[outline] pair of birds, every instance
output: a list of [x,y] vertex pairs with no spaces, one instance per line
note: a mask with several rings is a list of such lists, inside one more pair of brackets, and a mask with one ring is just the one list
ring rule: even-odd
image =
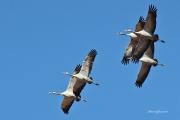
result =
[[74,101],[78,101],[77,102],[81,100],[85,102],[87,101],[83,99],[82,100],[80,94],[84,87],[85,87],[86,83],[91,84],[99,85],[99,83],[95,82],[90,75],[92,69],[93,63],[97,54],[97,51],[94,49],[92,49],[88,54],[82,64],[83,65],[78,64],[75,68],[73,73],[71,74],[67,72],[64,72],[65,75],[67,75],[71,76],[67,89],[63,92],[62,93],[56,92],[49,92],[49,94],[57,95],[61,95],[65,97],[64,98],[61,104],[61,108],[64,113],[67,114],[68,114],[69,110],[74,102]]
[[163,64],[159,64],[157,59],[154,58],[154,47],[155,49],[154,43],[157,41],[164,43],[165,41],[159,39],[159,38],[158,34],[154,34],[156,27],[157,8],[153,5],[150,5],[146,19],[145,21],[142,15],[139,19],[139,20],[135,27],[135,32],[129,29],[119,33],[121,35],[123,35],[130,36],[131,40],[128,46],[125,51],[123,58],[121,62],[122,64],[126,65],[128,64],[130,60],[134,63],[138,63],[140,60],[142,63],[142,64],[135,83],[137,87],[142,87],[142,85],[146,79],[149,73],[152,66],[156,66],[159,65],[164,66]]

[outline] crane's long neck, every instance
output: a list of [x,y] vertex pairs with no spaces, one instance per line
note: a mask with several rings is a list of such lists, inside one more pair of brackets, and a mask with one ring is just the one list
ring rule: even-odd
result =
[[120,32],[119,35],[122,35],[131,37],[130,34],[131,33],[128,33]]
[[134,38],[138,37],[134,32],[130,32],[126,33],[121,32],[118,34],[128,36],[132,38]]

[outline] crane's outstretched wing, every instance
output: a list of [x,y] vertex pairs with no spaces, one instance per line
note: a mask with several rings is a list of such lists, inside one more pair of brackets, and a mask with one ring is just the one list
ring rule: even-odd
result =
[[[87,83],[81,80],[78,80],[74,86],[74,87],[73,91],[75,95],[80,97],[81,99],[81,95],[80,94],[84,87],[85,87],[86,84]],[[78,100],[77,99],[77,101],[78,101]]]
[[90,76],[88,75],[90,74],[92,69],[93,63],[97,54],[97,51],[94,49],[92,49],[88,54],[85,59],[84,62],[80,71],[80,73],[86,76]]
[[151,67],[151,65],[147,63],[143,62],[141,66],[141,68],[136,81],[135,83],[137,87],[142,87],[142,85],[146,79],[150,71]]
[[139,38],[138,44],[137,44],[133,53],[132,57],[131,61],[132,59],[132,62],[137,63],[139,60],[143,55],[148,48],[152,41],[151,40],[146,38],[147,37],[141,36]]
[[[154,58],[154,42],[144,37],[141,37],[141,39],[139,41],[135,51],[133,55],[132,60],[133,61],[136,63],[143,55],[144,54],[145,54],[151,58]],[[155,6],[151,5],[149,7],[148,14],[146,18],[146,22],[144,28],[145,31],[149,33],[154,34],[156,28],[156,24],[157,10]],[[146,79],[150,71],[151,67],[151,65],[147,63],[143,62],[142,61],[142,65],[139,73],[135,84],[136,84],[137,87],[141,87],[144,82]]]
[[154,5],[150,5],[149,8],[148,13],[146,18],[146,22],[144,28],[144,30],[148,32],[149,33],[153,34],[155,32],[156,26],[156,21],[157,13],[157,9]]
[[[139,35],[140,39],[139,38],[138,44],[135,49],[132,57],[132,61],[135,63],[137,63],[149,46],[151,42],[151,40],[147,38],[142,36],[143,35]],[[148,32],[149,33],[154,34],[154,33],[156,26],[156,22],[157,10],[155,6],[151,5],[150,4],[148,14],[146,20],[145,27],[144,25],[144,30]]]
[[[134,50],[138,42],[138,37],[136,38],[131,38],[131,40],[128,46],[129,47],[127,47],[122,60],[121,63],[125,65],[127,65],[128,64],[130,59],[132,56]],[[138,22],[136,25],[135,32],[142,30],[144,27],[145,21],[143,17],[141,15]]]
[[131,38],[131,41],[126,49],[123,57],[121,61],[122,64],[127,65],[128,64],[130,59],[132,56],[134,50],[138,42],[138,38]]
[[[78,78],[76,77],[71,77],[69,81],[69,83],[67,89],[72,90],[73,90],[74,85],[75,85],[78,80]],[[81,69],[81,65],[79,63],[75,68],[73,72],[73,74],[75,74],[79,73]]]
[[145,23],[145,21],[143,17],[144,16],[140,16],[138,23],[136,25],[135,32],[141,31],[144,27]]
[[[86,84],[87,83],[81,80],[77,80],[79,79],[76,77],[74,77],[71,79],[75,81],[75,84],[73,86],[73,94],[74,92],[75,96],[80,97],[82,96],[80,94],[82,90],[85,86]],[[76,72],[73,74],[78,74],[80,71],[82,66],[80,65],[79,64],[76,68]],[[78,99],[75,101],[79,101],[79,99]]]
[[[68,114],[68,112],[72,105],[74,101],[74,98],[73,97],[69,97],[65,96],[61,104],[61,108],[65,114]],[[67,88],[68,91],[72,91],[73,92],[74,91],[74,87],[76,83],[78,80],[79,79],[75,77],[71,77]],[[73,74],[75,74],[79,73],[80,69],[81,69],[81,65],[77,65],[74,70]]]
[[61,104],[61,108],[64,113],[67,114],[68,114],[69,110],[71,107],[74,101],[74,98],[72,97],[67,97],[65,96]]
[[[142,62],[142,64],[140,70],[138,74],[137,79],[135,83],[137,87],[142,87],[142,85],[146,79],[150,71],[152,65],[148,64],[149,63]],[[151,58],[155,57],[154,56],[154,42],[151,42],[150,46],[149,47],[145,53],[145,54]]]
[[75,68],[73,74],[78,74],[80,72],[82,65],[78,64]]

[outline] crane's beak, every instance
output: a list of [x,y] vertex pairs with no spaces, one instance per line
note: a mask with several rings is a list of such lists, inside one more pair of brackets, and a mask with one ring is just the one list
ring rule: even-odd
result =
[[66,75],[70,74],[67,72],[61,72],[62,74]]
[[126,34],[122,32],[118,32],[118,35],[126,35]]

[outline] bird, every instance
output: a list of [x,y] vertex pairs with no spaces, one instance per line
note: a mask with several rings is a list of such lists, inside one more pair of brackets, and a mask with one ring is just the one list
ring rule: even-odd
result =
[[[122,64],[127,65],[128,64],[130,59],[132,56],[134,50],[137,44],[139,39],[137,35],[136,34],[132,32],[130,33],[126,33],[120,32],[120,35],[125,35],[130,37],[131,39],[131,40],[128,46],[125,51],[123,58],[121,61]],[[141,16],[140,16],[135,28],[135,32],[138,31],[142,30],[144,28],[145,22],[144,18]],[[127,32],[129,31],[127,30],[126,30]]]
[[92,69],[93,63],[97,54],[97,51],[95,49],[91,49],[91,50],[85,58],[85,60],[83,61],[81,69],[79,73],[77,74],[71,74],[67,72],[64,72],[65,75],[69,75],[75,77],[76,77],[80,80],[85,82],[91,84],[99,85],[100,84],[96,82],[91,78],[93,77],[89,77],[90,74]]
[[[159,35],[158,34],[154,34],[156,26],[156,22],[157,10],[155,6],[154,5],[150,5],[149,7],[148,14],[145,21],[144,19],[142,24],[141,29],[133,31],[130,29],[129,29],[125,31],[130,33],[126,34],[122,33],[122,35],[127,35],[131,37],[131,40],[132,38],[136,39],[136,43],[134,45],[133,50],[132,48],[128,46],[127,51],[128,52],[130,53],[127,60],[123,57],[122,63],[126,64],[129,63],[130,58],[132,62],[136,63],[140,61],[142,62],[141,67],[136,80],[135,85],[140,88],[146,79],[149,73],[152,66],[154,66],[154,67],[158,65],[162,66],[166,66],[164,64],[160,64],[157,59],[154,58],[154,45],[156,41],[161,41],[159,42],[165,43],[165,41],[159,39]],[[125,55],[127,56],[125,51]],[[132,40],[130,41],[132,42]]]
[[[77,91],[73,91],[75,90],[74,88],[76,85],[78,80],[77,79],[79,78],[72,76],[70,79],[67,89],[63,92],[59,93],[61,92],[49,92],[49,94],[57,95],[61,95],[65,97],[64,98],[61,104],[61,107],[62,111],[66,114],[68,114],[69,110],[74,102],[76,99],[76,101],[80,101],[81,98],[79,93],[79,95],[76,94]],[[79,73],[81,69],[81,65],[77,65],[74,70],[73,74],[75,74]],[[77,87],[76,88],[77,90]]]
[[142,61],[141,67],[136,80],[135,84],[138,88],[142,87],[142,85],[146,79],[149,73],[152,66],[154,66],[154,67],[158,65],[162,66],[166,66],[163,64],[159,64],[157,59],[154,59],[154,47],[155,49],[154,45],[154,41],[153,43],[152,40],[148,48],[144,54],[140,59],[141,63]]
[[161,41],[158,34],[154,34],[156,27],[156,21],[157,13],[157,9],[154,5],[150,5],[149,8],[148,13],[147,15],[145,24],[143,29],[137,32],[133,32],[139,37],[139,40],[137,44],[133,53],[132,58],[131,60],[135,63],[137,63],[139,60],[143,55],[148,48],[151,43],[152,42],[150,41],[155,42],[159,40],[162,42],[164,42],[162,39]]
[[144,32],[144,36],[146,33],[148,37],[149,33],[151,35],[155,32],[156,26],[157,11],[157,9],[154,5],[151,4],[150,6],[149,4],[149,8],[148,13],[146,18],[146,22],[144,26],[143,30],[136,32],[137,33],[141,33],[142,31],[142,35]]

